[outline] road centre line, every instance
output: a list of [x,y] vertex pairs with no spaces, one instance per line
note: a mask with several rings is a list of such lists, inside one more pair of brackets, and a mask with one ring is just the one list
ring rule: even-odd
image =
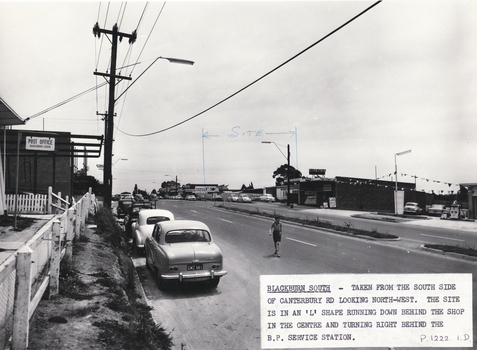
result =
[[464,242],[464,240],[451,238],[439,236],[426,234],[421,234],[419,235],[425,236],[437,238],[452,240]]
[[291,238],[287,237],[284,237],[289,240],[290,240],[304,244],[316,247],[317,245],[306,242]]
[[221,218],[220,220],[225,222],[233,224],[235,222],[227,220]]

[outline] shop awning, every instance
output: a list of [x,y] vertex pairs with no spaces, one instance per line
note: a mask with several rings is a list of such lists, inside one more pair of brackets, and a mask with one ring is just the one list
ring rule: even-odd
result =
[[25,124],[25,121],[19,117],[15,111],[13,111],[13,110],[0,96],[0,126],[21,125]]

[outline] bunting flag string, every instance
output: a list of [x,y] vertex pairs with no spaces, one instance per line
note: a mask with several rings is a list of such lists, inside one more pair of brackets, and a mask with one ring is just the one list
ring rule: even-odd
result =
[[[455,184],[443,181],[437,180],[433,180],[426,178],[420,178],[420,179],[425,181],[427,182],[440,183],[438,184],[442,183],[447,185],[450,187],[454,185],[455,186],[459,187],[459,184]],[[401,177],[407,177],[407,176],[417,179],[420,177],[419,176],[406,174],[407,173],[400,173]],[[386,175],[377,178],[377,180],[393,176],[394,174],[395,176],[395,172],[393,172]]]
[[[355,185],[362,185],[364,184],[369,185],[373,185],[378,187],[391,188],[395,189],[395,186],[391,185],[381,184],[377,183],[376,181],[384,178],[391,177],[397,173],[393,172],[388,174],[372,180],[353,179],[351,178],[346,181],[340,180],[335,182],[339,183]],[[430,182],[441,184],[442,183],[448,185],[448,187],[455,186],[460,187],[460,185],[442,181],[438,180],[433,180],[425,178],[419,178],[425,181]],[[411,177],[418,180],[419,176],[407,174],[401,172],[401,177]],[[398,190],[405,190],[416,191],[415,189],[403,188],[398,188]],[[448,194],[453,194],[458,191],[450,190],[449,189]],[[439,190],[437,194],[444,194],[444,190]],[[431,193],[435,193],[435,191],[431,189]],[[423,189],[422,192],[426,192]]]

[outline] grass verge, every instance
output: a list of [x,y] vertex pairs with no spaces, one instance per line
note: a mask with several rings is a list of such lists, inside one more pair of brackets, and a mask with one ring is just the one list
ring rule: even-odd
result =
[[440,250],[444,252],[456,253],[474,257],[477,257],[477,251],[475,248],[469,247],[453,246],[449,245],[433,244],[425,244],[424,247],[432,249]]
[[101,329],[99,340],[107,344],[112,349],[170,350],[173,345],[171,335],[166,333],[165,329],[155,323],[150,312],[152,308],[143,301],[136,289],[135,267],[127,254],[127,246],[123,229],[118,225],[110,210],[102,208],[94,215],[98,234],[102,234],[114,249],[114,253],[118,258],[122,278],[120,284],[103,272],[100,281],[103,286],[110,288],[112,296],[116,295],[118,297],[112,297],[106,306],[112,310],[121,314],[123,322],[112,320],[104,320],[92,324]]
[[[65,323],[67,317],[73,317],[77,320],[95,314],[106,308],[113,312],[114,317],[108,318],[100,318],[91,324],[99,329],[98,337],[95,341],[105,349],[124,350],[134,349],[149,350],[170,350],[173,344],[171,335],[167,333],[163,328],[155,323],[151,313],[151,307],[147,305],[142,296],[137,290],[138,282],[134,265],[128,254],[124,231],[117,223],[111,212],[101,207],[93,218],[97,228],[95,232],[100,238],[92,241],[85,235],[75,246],[72,258],[65,257],[60,266],[60,279],[59,294],[73,300],[72,303],[78,302],[67,312],[62,316],[49,322]],[[90,251],[94,247],[105,253],[99,254],[100,262],[107,261],[112,262],[93,272],[84,269],[84,265],[79,265],[78,261],[84,256],[84,252]],[[94,266],[102,266],[99,262]]]
[[[303,219],[279,215],[284,220],[290,221],[299,224],[305,225],[332,230],[338,233],[342,233],[347,234],[358,236],[365,236],[377,239],[398,239],[399,237],[391,234],[380,232],[376,229],[369,231],[354,228],[351,222],[344,222],[343,226],[335,225],[329,222],[321,220],[317,217],[316,220]],[[221,205],[219,207],[224,209],[247,214],[251,214],[269,218],[273,219],[277,215],[274,213],[261,212],[258,209],[254,210],[250,210],[239,208],[232,208]]]

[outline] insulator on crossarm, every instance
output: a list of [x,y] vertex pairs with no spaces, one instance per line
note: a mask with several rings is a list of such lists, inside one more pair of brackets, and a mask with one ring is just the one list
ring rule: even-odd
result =
[[97,21],[93,28],[93,33],[96,38],[96,35],[99,39],[100,37],[100,33],[99,28],[100,30],[99,25]]
[[132,33],[132,35],[129,39],[129,44],[133,44],[136,41],[137,37],[137,32],[135,29]]

